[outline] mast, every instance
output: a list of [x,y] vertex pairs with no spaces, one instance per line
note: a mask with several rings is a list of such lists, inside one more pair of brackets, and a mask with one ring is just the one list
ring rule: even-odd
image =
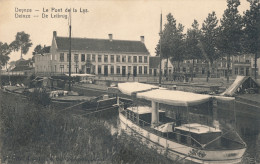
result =
[[69,91],[71,91],[71,10],[69,14],[70,14],[69,17],[70,15],[69,24]]
[[162,54],[161,50],[161,46],[162,32],[162,13],[161,11],[160,22],[160,33],[159,31],[160,39],[160,51],[159,58],[160,56],[159,70],[159,87],[161,87],[161,80],[162,76],[161,65],[162,56],[161,52]]

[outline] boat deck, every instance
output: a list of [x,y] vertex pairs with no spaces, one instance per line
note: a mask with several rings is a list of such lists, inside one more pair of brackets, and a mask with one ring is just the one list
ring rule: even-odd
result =
[[[203,142],[202,143],[197,141],[197,139],[201,137],[202,138],[201,134],[203,135],[203,133],[198,133],[197,136],[200,136],[199,137],[195,139],[196,136],[192,135],[189,134],[192,134],[188,131],[186,131],[186,133],[181,132],[183,126],[179,126],[175,127],[176,130],[172,132],[161,132],[156,129],[151,127],[151,124],[147,122],[137,118],[127,113],[128,110],[126,110],[121,112],[124,116],[125,117],[130,120],[135,124],[139,126],[147,131],[169,140],[188,146],[201,149],[214,150],[219,149],[228,150],[244,148],[244,144],[243,146],[240,142],[230,139],[235,136],[226,134],[226,135],[219,137],[219,139],[220,140],[213,141],[217,136],[213,137],[211,135],[211,139],[209,141],[203,140]],[[160,120],[160,125],[170,122],[174,122],[174,120],[170,118],[166,117],[165,116],[165,120]],[[221,135],[221,130],[211,129],[212,131],[219,134],[219,136]],[[213,142],[207,145],[207,146],[203,148],[204,144],[210,142],[212,139]],[[206,131],[204,127],[204,129],[204,134]],[[193,124],[194,126],[198,124]]]

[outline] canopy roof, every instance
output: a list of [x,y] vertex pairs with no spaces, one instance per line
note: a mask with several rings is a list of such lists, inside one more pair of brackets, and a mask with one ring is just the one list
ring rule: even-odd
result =
[[[221,96],[234,96],[241,88],[244,84],[244,88],[250,88],[252,87],[253,89],[254,83],[257,88],[257,84],[251,77],[247,76],[237,76],[235,80],[232,85],[221,94]],[[249,83],[246,87],[245,83]]]
[[181,106],[188,106],[200,104],[209,101],[209,99],[213,96],[199,94],[188,92],[179,91],[164,89],[166,88],[160,88],[156,86],[148,84],[144,84],[135,82],[130,82],[128,83],[119,83],[118,85],[118,89],[123,93],[129,95],[136,93],[136,97],[139,98],[143,98],[147,100],[153,101],[170,105]]
[[151,84],[146,84],[135,82],[128,82],[126,83],[118,83],[118,89],[123,93],[131,96],[134,93],[146,91],[153,89],[155,89],[159,88],[158,86],[150,85]]
[[205,95],[188,92],[179,91],[173,90],[169,90],[155,89],[157,90],[146,91],[148,92],[137,93],[137,97],[140,98],[142,98],[160,103],[169,104],[167,105],[184,106],[189,106],[201,104],[208,101],[212,97],[209,95]]
[[[71,77],[78,77],[76,76],[81,77],[95,77],[95,75],[91,74],[71,74]],[[69,76],[69,74],[64,74],[67,76]]]

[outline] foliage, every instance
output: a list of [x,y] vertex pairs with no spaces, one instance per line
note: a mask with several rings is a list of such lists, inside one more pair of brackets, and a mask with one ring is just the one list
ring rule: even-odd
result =
[[[173,162],[158,155],[156,152],[145,147],[139,144],[134,140],[123,134],[120,135],[111,133],[107,124],[117,124],[117,119],[109,120],[110,117],[115,117],[115,115],[110,115],[107,119],[103,119],[103,117],[91,115],[86,117],[59,111],[51,106],[45,107],[39,104],[32,104],[26,100],[22,100],[22,98],[8,94],[4,96],[6,100],[0,99],[0,119],[1,131],[0,135],[2,143],[1,148],[1,162],[16,163],[44,163],[167,163],[165,164]],[[8,102],[15,100],[19,102],[19,107]]]
[[10,58],[8,55],[11,53],[11,47],[6,43],[4,43],[0,42],[0,68],[1,70],[2,66],[6,65],[8,61]]
[[33,102],[37,104],[39,104],[45,106],[50,105],[51,101],[50,97],[49,96],[49,95],[45,89],[41,88],[35,88],[33,92],[29,94],[29,99]]
[[[250,4],[250,9],[245,12],[243,18],[244,27],[245,27],[243,31],[244,36],[243,45],[243,49],[245,53],[250,53],[255,54],[255,61],[257,60],[257,53],[259,52],[260,40],[260,5],[259,0],[248,0],[248,1]],[[257,67],[255,62],[255,77],[256,79],[256,67]]]
[[42,48],[42,46],[40,44],[38,45],[34,48],[33,55],[39,54]]
[[204,58],[212,64],[214,60],[218,59],[220,54],[218,53],[217,48],[218,27],[218,20],[214,11],[213,12],[208,14],[208,16],[204,22],[203,22],[201,31],[202,33],[201,38],[200,36],[201,48],[202,48],[204,53],[203,54]]
[[[184,53],[185,47],[184,36],[183,31],[184,27],[181,23],[177,25],[176,21],[171,13],[170,12],[167,16],[167,22],[164,26],[164,28],[162,32],[161,47],[162,54],[162,58],[169,59],[169,58],[173,61],[177,61],[179,62],[183,60],[184,58]],[[160,44],[157,44],[156,50],[156,54],[158,55],[160,51]]]
[[240,53],[241,51],[242,30],[242,18],[240,14],[239,13],[238,8],[240,4],[240,0],[227,0],[227,7],[228,7],[224,12],[222,19],[220,20],[221,24],[219,28],[218,46],[222,54],[226,54],[227,56],[227,82],[229,82],[229,78],[230,60],[230,55],[236,55]]
[[11,48],[12,47],[14,51],[19,51],[20,49],[21,53],[21,59],[23,54],[25,54],[23,55],[27,54],[28,50],[29,52],[29,49],[32,45],[30,38],[30,35],[25,33],[24,31],[21,32],[17,32],[16,36],[15,37],[15,42],[14,40],[11,44]]
[[188,29],[187,32],[187,36],[185,42],[186,40],[186,52],[185,50],[186,55],[185,58],[190,59],[200,59],[202,58],[202,54],[201,50],[198,45],[199,41],[199,36],[200,38],[201,33],[199,29],[199,25],[197,21],[198,20],[194,20],[193,25],[192,23],[192,28]]
[[240,1],[238,0],[233,0],[231,1],[227,0],[227,7],[228,7],[224,12],[222,19],[220,20],[221,24],[219,28],[220,31],[218,39],[219,39],[218,45],[221,51],[226,54],[230,54],[234,55],[239,53],[240,51],[241,53],[241,49],[242,29],[242,18],[240,14],[239,13],[238,8],[240,4]]

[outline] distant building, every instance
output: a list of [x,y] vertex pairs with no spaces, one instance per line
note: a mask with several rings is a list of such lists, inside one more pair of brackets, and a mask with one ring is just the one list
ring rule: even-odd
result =
[[[228,58],[224,57],[214,61],[209,70],[209,64],[206,60],[196,59],[194,60],[194,64],[193,73],[195,77],[206,77],[209,72],[210,77],[226,77],[227,75],[227,59]],[[229,74],[231,77],[235,77],[238,75],[246,76],[250,76],[254,77],[254,73],[255,67],[254,55],[242,55],[238,56],[231,56],[230,61],[230,67]],[[179,63],[178,67],[178,62],[172,62],[169,58],[168,64],[168,68],[166,68],[167,62],[166,58],[162,60],[162,64],[163,76],[167,71],[167,74],[171,76],[172,73],[177,72],[178,72],[178,68],[180,69],[180,73],[186,74],[190,74],[192,73],[193,61],[191,60],[185,60]],[[157,71],[159,74],[159,58],[160,57],[152,57],[150,59],[150,71],[154,72],[151,68],[155,69],[156,65],[158,69]],[[257,61],[257,75],[260,76],[259,71],[260,61],[260,57]],[[154,58],[158,58],[157,62],[156,59]]]
[[9,72],[10,75],[29,75],[34,73],[34,70],[33,63],[32,59],[30,59],[26,60],[22,58],[16,61],[14,66],[12,66]]
[[[119,40],[114,40],[112,34],[108,34],[108,39],[74,38],[71,39],[71,73],[90,73],[98,75],[107,76],[125,76],[129,73],[130,75],[139,76],[145,76],[149,74],[149,60],[150,54],[147,49],[144,43],[144,36],[141,36],[139,41]],[[42,53],[35,55],[35,68],[36,74],[55,75],[63,74],[69,72],[69,37],[61,37],[57,36],[57,32],[54,30],[52,44],[48,50]]]

